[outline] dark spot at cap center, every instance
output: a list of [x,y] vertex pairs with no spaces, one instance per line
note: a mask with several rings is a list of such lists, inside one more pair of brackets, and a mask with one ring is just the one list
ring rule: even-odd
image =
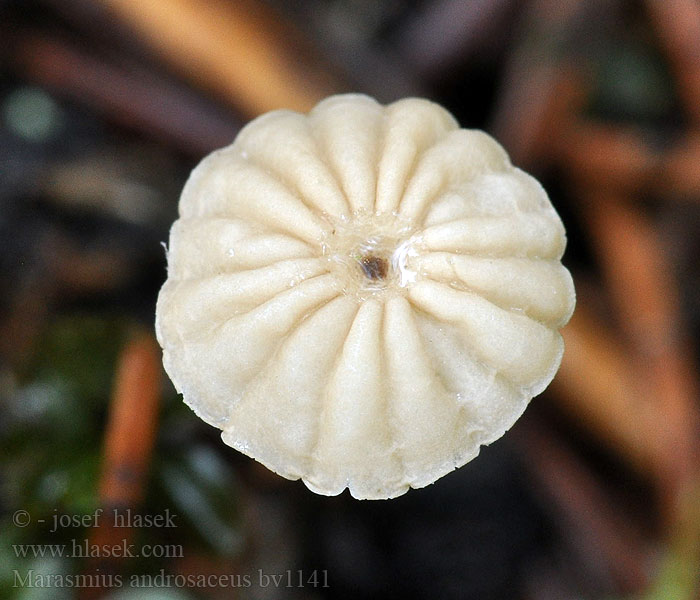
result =
[[375,280],[382,280],[386,277],[388,269],[388,262],[386,259],[379,257],[370,255],[368,256],[363,256],[359,262],[364,274],[368,279]]

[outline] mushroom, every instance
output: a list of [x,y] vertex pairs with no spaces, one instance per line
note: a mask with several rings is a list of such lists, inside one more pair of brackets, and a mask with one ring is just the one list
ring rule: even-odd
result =
[[164,353],[164,366],[184,400],[204,421],[222,430],[222,440],[285,478],[302,480],[313,492],[335,496],[347,487],[356,499],[389,499],[429,484],[477,456],[480,447],[501,437],[553,378],[562,358],[563,342],[558,330],[570,319],[575,301],[572,278],[560,261],[566,242],[563,224],[537,180],[511,165],[504,148],[482,131],[461,129],[448,111],[427,100],[411,98],[383,106],[367,96],[354,94],[328,97],[306,115],[282,110],[264,114],[247,125],[230,146],[212,153],[195,168],[185,186],[170,237],[167,279],[159,295],[155,328]]

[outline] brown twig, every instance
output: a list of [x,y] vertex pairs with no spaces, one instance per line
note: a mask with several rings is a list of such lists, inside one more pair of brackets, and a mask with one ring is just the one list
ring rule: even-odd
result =
[[308,44],[300,43],[298,33],[262,4],[246,0],[231,2],[216,0],[101,0],[112,12],[127,23],[150,43],[166,61],[198,85],[219,94],[249,117],[274,109],[287,108],[306,112],[323,97],[338,91],[340,86],[329,73],[328,65],[321,65],[318,59],[304,58],[303,49],[308,54]]
[[574,184],[585,188],[612,189],[627,193],[645,191],[656,188],[660,166],[660,156],[652,150],[642,132],[633,126],[620,126],[597,122],[577,120],[572,114],[569,123],[561,123],[562,142],[559,146],[557,160],[565,166],[569,178]]
[[679,93],[689,117],[694,121],[696,127],[700,126],[700,6],[696,0],[646,0],[647,9],[651,17],[652,24],[656,26],[657,32],[674,71]]
[[425,4],[402,28],[397,37],[396,44],[400,53],[409,65],[424,77],[430,78],[443,72],[459,61],[463,61],[478,51],[482,56],[490,41],[504,34],[503,27],[506,14],[513,4],[513,0],[476,0],[467,3],[439,0]]
[[638,400],[639,410],[647,413],[646,432],[650,444],[656,447],[656,473],[669,510],[685,483],[693,477],[697,462],[697,440],[698,421],[697,408],[698,388],[688,342],[683,333],[677,286],[656,231],[650,222],[624,198],[599,191],[591,194],[583,204],[590,230],[597,247],[609,290],[631,349],[632,362],[637,380],[643,382],[644,394]]
[[240,127],[235,118],[222,115],[195,95],[153,73],[134,67],[127,71],[79,51],[67,42],[32,34],[19,35],[13,53],[13,60],[23,76],[102,113],[113,121],[130,129],[135,129],[155,138],[175,145],[182,151],[195,155],[202,155],[231,142]]
[[[151,333],[138,333],[126,344],[119,358],[105,438],[104,458],[98,492],[104,520],[91,530],[89,537],[89,547],[109,548],[129,544],[133,536],[131,528],[121,526],[118,515],[123,516],[127,510],[134,510],[143,499],[145,483],[156,434],[161,381],[160,350]],[[89,562],[93,569],[108,574],[118,571],[120,556],[111,556],[102,552],[99,557]],[[86,590],[83,598],[98,598],[101,591],[95,587]]]
[[658,190],[665,192],[665,197],[694,202],[700,202],[700,130],[690,132],[674,144],[664,156],[662,166],[659,170]]
[[150,333],[140,333],[127,343],[121,354],[117,368],[115,384],[105,439],[105,458],[99,488],[99,495],[103,505],[118,507],[136,506],[142,499],[143,487],[157,428],[157,417],[161,375],[160,358],[160,349]]
[[531,475],[539,484],[538,488],[545,494],[548,503],[565,523],[568,543],[577,547],[592,562],[606,570],[602,577],[612,577],[621,593],[639,592],[648,582],[647,566],[650,558],[650,548],[641,534],[605,490],[594,474],[557,437],[550,429],[537,422],[536,418],[528,415],[516,428],[516,437],[521,443]]
[[610,330],[587,310],[585,298],[579,295],[578,306],[570,322],[562,331],[566,348],[561,367],[551,387],[561,407],[590,431],[606,446],[614,451],[638,472],[645,475],[654,472],[657,459],[647,436],[646,418],[637,403],[639,393],[633,368],[622,345],[617,341]]

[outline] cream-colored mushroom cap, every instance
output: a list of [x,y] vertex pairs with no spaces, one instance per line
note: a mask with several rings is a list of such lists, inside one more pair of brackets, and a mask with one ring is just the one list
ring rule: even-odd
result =
[[347,487],[356,499],[390,498],[429,484],[477,456],[480,446],[494,441],[513,425],[532,397],[548,386],[560,363],[564,346],[558,330],[569,319],[576,301],[571,277],[560,261],[566,243],[563,225],[538,181],[511,165],[503,148],[482,131],[460,129],[452,116],[438,105],[422,99],[406,99],[384,106],[364,95],[340,95],[323,100],[307,115],[282,110],[265,114],[244,127],[233,144],[206,157],[192,173],[180,199],[180,216],[171,229],[168,257],[168,278],[158,297],[156,327],[166,369],[187,404],[206,422],[221,429],[223,441],[286,478],[301,479],[314,492],[335,496]]

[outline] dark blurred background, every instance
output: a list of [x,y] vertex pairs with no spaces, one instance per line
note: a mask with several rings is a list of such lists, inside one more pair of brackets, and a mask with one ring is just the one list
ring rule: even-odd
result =
[[[700,570],[700,479],[698,475],[698,349],[700,318],[700,4],[695,0],[299,0],[0,0],[0,568],[0,598],[261,598],[418,598],[500,600],[632,599],[685,600],[697,599]],[[514,163],[541,179],[568,229],[569,245],[564,261],[574,274],[578,295],[577,313],[563,332],[568,349],[556,380],[507,435],[463,468],[426,488],[388,502],[316,497],[299,482],[285,481],[220,442],[217,432],[184,407],[162,370],[153,332],[155,298],[166,276],[164,248],[182,187],[191,169],[210,151],[231,142],[241,125],[262,112],[280,107],[306,111],[327,94],[360,91],[386,103],[409,95],[431,98],[447,107],[464,126],[486,129],[506,147]],[[123,514],[161,516],[164,522],[118,524],[107,517],[114,507]],[[85,549],[130,545],[143,556],[106,556],[117,552],[75,552],[75,544]]]

